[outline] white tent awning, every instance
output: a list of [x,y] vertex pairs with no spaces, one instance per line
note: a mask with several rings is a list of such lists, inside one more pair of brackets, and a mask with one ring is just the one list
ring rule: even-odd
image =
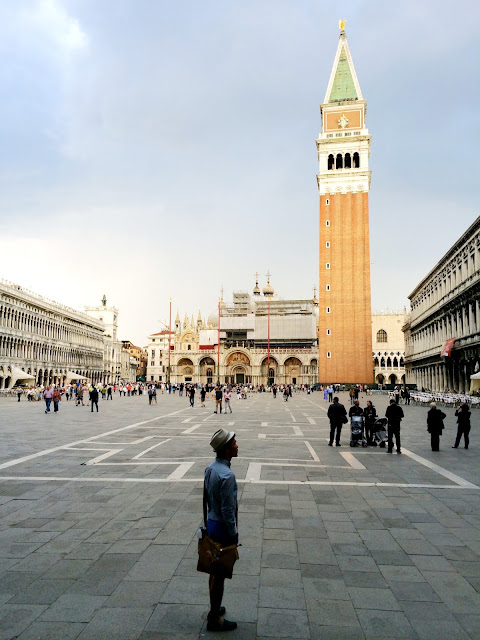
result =
[[471,380],[475,380],[480,379],[480,372],[476,373],[470,376],[470,378]]
[[24,381],[35,380],[35,376],[29,374],[17,367],[12,367],[11,380],[11,386],[13,386],[16,382],[20,381]]
[[67,371],[65,378],[66,378],[66,381],[79,380],[84,380],[87,378],[86,377],[76,373],[75,372]]

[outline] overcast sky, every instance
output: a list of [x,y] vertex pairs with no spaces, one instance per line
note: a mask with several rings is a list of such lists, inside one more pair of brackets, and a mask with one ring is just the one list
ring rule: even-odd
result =
[[272,272],[272,285],[282,298],[309,298],[318,279],[318,208],[316,138],[320,129],[319,104],[323,101],[337,46],[339,18],[346,18],[346,33],[364,98],[368,100],[367,125],[372,136],[370,211],[373,310],[402,309],[414,287],[479,214],[480,84],[480,5],[477,0],[399,0],[201,0],[0,0],[0,276],[75,308],[97,304],[103,295],[120,310],[120,337],[145,346],[147,335],[168,323],[169,296],[173,297],[173,313],[214,313],[222,285],[227,300],[235,289],[253,289],[255,272]]

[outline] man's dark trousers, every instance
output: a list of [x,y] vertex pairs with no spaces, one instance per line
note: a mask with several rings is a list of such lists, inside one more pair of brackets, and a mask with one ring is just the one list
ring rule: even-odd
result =
[[388,434],[388,451],[393,451],[393,436],[395,436],[396,445],[397,451],[401,451],[400,432],[400,424],[396,425],[388,424],[387,432]]
[[[335,439],[337,446],[340,442],[341,432],[343,424],[341,423],[331,423],[330,428],[330,439],[329,441],[331,445]],[[335,437],[335,433],[336,431],[336,435]]]
[[96,410],[98,413],[98,399],[97,401],[93,400],[91,402],[91,410],[93,413],[93,409],[94,405],[96,406]]

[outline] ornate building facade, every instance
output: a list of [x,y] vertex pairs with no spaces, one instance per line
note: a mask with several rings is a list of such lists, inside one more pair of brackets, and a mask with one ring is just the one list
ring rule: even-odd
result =
[[319,360],[320,380],[344,383],[372,383],[371,297],[368,194],[370,186],[369,158],[371,137],[366,126],[366,106],[355,71],[342,22],[339,42],[324,102],[321,106],[322,131],[316,141],[319,165],[317,178],[320,200],[319,301]]
[[377,312],[372,314],[372,352],[374,363],[374,379],[377,384],[386,385],[398,385],[405,384],[406,379],[405,374],[405,341],[404,334],[402,329],[405,321],[405,311],[401,313],[387,311],[385,312]]
[[[122,340],[122,344],[123,350],[130,354],[135,360],[136,364],[136,370],[135,374],[137,379],[146,380],[147,360],[147,351],[140,347],[136,346],[130,341],[126,340]],[[134,378],[130,378],[131,381],[135,380],[135,376]]]
[[409,295],[411,310],[404,327],[406,346],[406,372],[407,384],[411,381],[416,383],[418,387],[441,392],[447,389],[451,391],[468,392],[470,388],[470,376],[480,371],[480,216],[475,221]]
[[[232,304],[220,303],[220,327],[217,318],[211,316],[207,321],[199,314],[196,321],[193,316],[186,316],[182,324],[178,313],[171,339],[171,366],[170,381],[174,383],[189,382],[215,383],[219,381],[233,384],[313,384],[318,382],[317,299],[303,300],[281,300],[277,298],[269,281],[261,293],[257,283],[251,296],[248,292],[234,292]],[[168,381],[168,330],[149,335],[147,381]]]
[[47,299],[6,281],[0,281],[0,389],[11,388],[18,382],[41,385],[67,382],[78,374],[96,382],[102,380],[103,372],[104,338],[104,327],[103,323],[85,314]]
[[[102,322],[104,327],[104,343],[103,370],[102,381],[105,383],[118,384],[121,379],[124,379],[122,373],[126,374],[126,370],[122,372],[122,343],[118,338],[118,309],[115,307],[107,307],[107,301],[104,294],[101,305],[85,307],[85,312],[90,316]],[[127,377],[128,381],[131,378]]]

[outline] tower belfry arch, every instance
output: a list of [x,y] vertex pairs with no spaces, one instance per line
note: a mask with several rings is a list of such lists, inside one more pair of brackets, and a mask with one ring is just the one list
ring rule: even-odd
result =
[[345,33],[345,21],[341,20],[338,45],[323,104],[320,106],[322,130],[316,141],[319,164],[317,179],[320,199],[319,300],[319,378],[321,382],[367,383],[373,381],[371,320],[371,298],[368,196],[370,185],[369,157],[371,137],[366,126],[366,102],[362,94]]

